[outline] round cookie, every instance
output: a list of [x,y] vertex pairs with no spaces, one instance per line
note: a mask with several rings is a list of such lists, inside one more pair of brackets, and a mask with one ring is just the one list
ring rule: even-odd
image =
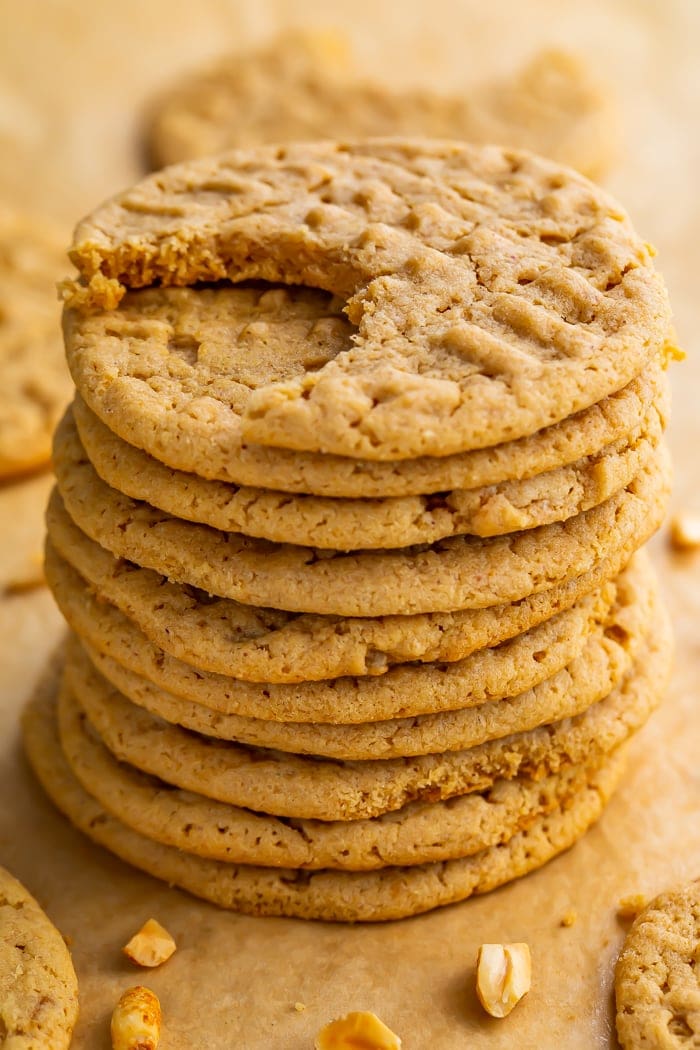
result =
[[700,984],[698,973],[700,958],[700,880],[696,880],[678,890],[662,894],[650,903],[637,918],[626,937],[615,971],[616,1017],[617,1035],[624,1050],[689,1050],[700,1046]]
[[[233,455],[238,442],[388,461],[437,454],[439,456],[516,439],[564,419],[622,388],[647,366],[664,345],[671,319],[664,284],[653,268],[651,251],[612,198],[571,170],[522,152],[426,140],[375,140],[234,151],[167,169],[107,202],[77,226],[70,257],[89,286],[67,291],[66,344],[72,374],[82,374],[81,349],[98,344],[109,359],[125,319],[117,310],[105,317],[79,308],[114,305],[123,288],[248,279],[316,287],[346,300],[345,312],[354,328],[320,354],[307,334],[300,358],[291,348],[279,368],[288,374],[262,375],[266,352],[250,354],[247,343],[278,356],[274,331],[250,331],[231,303],[234,288],[190,293],[190,329],[173,317],[170,325],[141,318],[139,333],[149,332],[135,384],[140,419],[170,405],[160,423],[163,444],[191,441],[205,460]],[[203,363],[187,397],[174,401],[162,366],[163,348],[172,346],[171,324],[184,359]],[[240,418],[232,415],[224,389],[244,380],[254,388]],[[194,316],[204,310],[228,338],[201,343]],[[117,404],[119,386],[135,385],[117,369],[113,374]]]
[[401,91],[355,78],[348,66],[342,40],[287,32],[256,50],[230,55],[174,85],[151,106],[146,140],[154,168],[221,152],[235,146],[364,135],[422,134],[474,142],[506,142],[553,157],[594,177],[606,168],[615,153],[615,126],[609,94],[598,85],[584,64],[572,54],[557,50],[541,51],[514,75],[470,88],[467,94],[443,96],[424,90]]
[[16,1050],[64,1050],[69,1046],[78,1015],[78,982],[65,941],[37,902],[21,884],[4,869],[0,867],[0,1037],[3,1046]]
[[454,490],[436,495],[364,500],[346,500],[233,486],[169,468],[112,433],[79,399],[71,409],[81,443],[100,478],[116,490],[184,519],[277,542],[337,550],[396,548],[431,542],[460,533],[486,537],[530,528],[566,519],[600,504],[626,486],[656,453],[663,433],[659,412],[651,405],[643,429],[632,438],[623,438],[592,456],[528,479],[506,482],[485,488]]
[[64,419],[55,436],[55,467],[60,494],[73,521],[95,541],[115,554],[168,577],[220,596],[255,605],[343,616],[373,616],[485,607],[521,599],[593,570],[598,562],[633,541],[640,547],[660,524],[670,484],[669,455],[662,444],[659,455],[625,490],[598,506],[563,523],[557,523],[499,538],[452,537],[428,547],[346,554],[268,542],[179,520],[123,495],[101,481],[87,459],[76,434]]
[[[167,346],[160,342],[159,383],[172,382],[171,396],[184,397],[195,365],[189,362],[171,318],[189,314],[188,302],[201,307],[205,300],[188,289],[152,289],[130,295],[118,310],[126,324],[119,340],[113,313],[103,315],[102,338],[80,348],[69,345],[75,381],[82,394],[76,399],[126,442],[143,448],[160,462],[202,476],[247,486],[341,498],[399,497],[495,485],[509,480],[530,478],[592,455],[625,437],[638,438],[651,404],[658,408],[664,426],[668,417],[670,388],[663,369],[673,352],[670,343],[654,363],[622,389],[597,403],[533,435],[479,450],[445,456],[383,462],[266,448],[242,443],[240,436],[224,461],[212,446],[205,460],[189,443],[162,444],[165,407],[154,392],[127,382],[130,365],[137,379],[140,360],[158,351],[138,319],[156,314],[161,325],[170,324]],[[297,332],[304,323],[313,333],[316,350],[330,341],[344,319],[329,310],[328,298],[315,299],[309,290],[277,289],[275,295],[252,292],[231,288],[238,306],[249,303],[248,325],[264,324],[279,336],[275,345],[289,353],[290,335],[297,333],[292,345],[302,344],[300,352],[308,351],[308,344]],[[248,387],[237,383],[228,393],[228,427],[240,416],[251,393]],[[207,334],[209,345],[216,335],[210,315],[201,309],[190,327]],[[114,369],[122,375],[115,382]]]
[[650,711],[659,702],[670,666],[671,646],[667,618],[661,615],[629,675],[611,693],[576,716],[460,751],[380,760],[346,761],[296,755],[202,737],[167,723],[132,704],[114,689],[109,692],[108,704],[103,706],[94,689],[82,697],[97,733],[116,757],[175,786],[244,807],[285,816],[332,820],[348,820],[378,815],[420,799],[433,801],[487,788],[495,779],[537,775],[570,764],[578,764],[618,746],[645,721]]
[[118,820],[149,838],[196,855],[233,863],[313,869],[372,870],[392,865],[408,866],[463,857],[506,841],[539,817],[556,809],[586,787],[591,774],[600,766],[568,768],[539,781],[498,781],[489,791],[441,802],[412,803],[401,810],[372,819],[347,822],[291,821],[217,802],[200,795],[174,789],[124,763],[117,762],[95,734],[66,685],[59,696],[58,712],[61,746],[72,771],[86,791]]
[[587,789],[579,793],[567,807],[534,821],[528,829],[513,836],[507,844],[481,851],[473,856],[432,865],[386,868],[376,872],[339,872],[327,869],[316,873],[295,869],[279,869],[227,864],[195,856],[155,842],[126,827],[103,809],[79,784],[61,751],[56,718],[55,683],[46,683],[26,710],[23,722],[25,751],[36,774],[53,803],[87,836],[136,867],[222,907],[257,915],[284,915],[331,921],[379,921],[410,916],[487,891],[536,869],[575,842],[597,818],[624,769],[617,758],[604,766]]
[[55,289],[56,283],[65,271],[67,262],[61,237],[50,224],[17,213],[0,205],[0,480],[48,465],[51,457],[51,436],[71,395],[70,377],[66,368],[59,329],[59,312]]
[[[158,649],[118,610],[93,595],[78,575],[66,565],[56,566],[47,561],[47,579],[62,612],[71,627],[91,648],[175,695],[221,712],[283,722],[357,723],[459,709],[523,692],[550,677],[581,654],[591,634],[599,635],[620,613],[630,621],[633,609],[642,623],[648,615],[655,589],[651,572],[627,573],[617,591],[612,584],[550,620],[496,647],[478,651],[463,660],[447,664],[397,665],[381,677],[351,677],[296,684],[250,683],[197,670]],[[614,597],[617,603],[613,611],[609,608]]]
[[95,593],[117,607],[157,647],[200,670],[248,681],[267,682],[307,682],[350,675],[381,675],[397,663],[463,660],[481,648],[494,646],[562,612],[618,575],[628,560],[636,538],[586,574],[518,602],[478,610],[372,618],[346,618],[300,615],[246,605],[212,596],[188,586],[179,585],[150,570],[116,557],[83,534],[69,517],[55,492],[47,509],[48,540],[46,550],[47,563],[54,565],[62,558],[84,578]]
[[[94,722],[107,717],[111,733],[139,718],[141,708],[175,725],[222,740],[298,754],[327,757],[348,761],[380,759],[457,751],[579,714],[608,695],[629,669],[636,652],[643,646],[643,638],[633,634],[621,645],[605,634],[594,634],[579,658],[532,689],[509,697],[451,711],[354,724],[295,723],[264,720],[219,712],[163,690],[85,643],[69,645],[66,673],[72,689]],[[173,749],[184,742],[183,734],[173,733]],[[154,719],[144,722],[143,731],[147,732]],[[618,626],[613,623],[610,629],[611,636]]]

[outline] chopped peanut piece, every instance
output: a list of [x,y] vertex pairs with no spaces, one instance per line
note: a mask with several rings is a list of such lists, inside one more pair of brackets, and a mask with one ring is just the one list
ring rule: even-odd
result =
[[154,919],[149,919],[140,930],[130,940],[123,949],[124,954],[132,961],[140,966],[152,968],[160,965],[169,959],[176,950],[176,943],[167,930]]
[[529,947],[525,942],[513,944],[484,944],[480,947],[477,958],[477,995],[483,1007],[493,1017],[501,1018],[506,1017],[529,990],[531,985],[531,959]]
[[572,927],[576,922],[578,917],[575,910],[571,909],[565,913],[560,922],[560,926],[567,928]]
[[682,551],[688,551],[700,548],[700,515],[689,512],[680,512],[672,518],[670,524],[670,541],[673,548]]
[[353,1012],[326,1025],[318,1034],[315,1041],[315,1050],[401,1050],[401,1039],[396,1035],[372,1012]]
[[634,894],[622,897],[618,903],[617,915],[620,919],[635,919],[644,909],[648,902],[646,897],[641,894]]
[[162,1017],[159,1000],[151,990],[142,986],[136,986],[126,991],[121,997],[112,1015],[111,1025],[112,1050],[156,1050],[159,1042]]

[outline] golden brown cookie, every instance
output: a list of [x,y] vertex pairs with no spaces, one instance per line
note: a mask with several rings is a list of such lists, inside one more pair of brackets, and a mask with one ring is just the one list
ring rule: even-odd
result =
[[217,802],[199,794],[177,790],[127,764],[116,761],[100,740],[65,685],[59,698],[58,713],[61,744],[66,759],[83,788],[121,822],[153,840],[204,857],[234,863],[313,869],[373,870],[392,865],[410,866],[467,856],[506,841],[544,814],[551,812],[585,788],[596,767],[572,767],[539,781],[525,780],[497,781],[490,790],[443,802],[418,802],[377,818],[340,822],[282,819]]
[[50,224],[18,213],[0,204],[0,479],[18,475],[48,464],[51,454],[51,435],[70,397],[70,379],[65,365],[60,336],[56,284],[65,273],[67,262],[61,236]]
[[199,670],[254,682],[308,682],[347,676],[382,675],[395,665],[410,662],[452,662],[465,659],[480,649],[495,646],[561,613],[617,576],[629,559],[636,537],[589,573],[521,601],[477,610],[373,618],[301,615],[247,605],[215,597],[186,585],[179,585],[154,572],[114,556],[77,529],[58,498],[52,498],[47,511],[48,534],[45,556],[51,572],[61,560],[77,571],[97,595],[120,610],[156,647]]
[[14,478],[0,486],[0,520],[2,524],[3,545],[0,549],[0,594],[13,595],[44,585],[43,559],[42,552],[45,535],[43,512],[53,486],[53,478],[46,472],[21,479]]
[[182,521],[121,494],[101,481],[88,461],[74,429],[64,420],[55,437],[55,463],[59,492],[75,525],[114,554],[210,593],[254,605],[344,616],[374,616],[486,607],[528,597],[593,570],[599,562],[632,543],[641,546],[661,522],[670,484],[670,464],[663,445],[656,461],[638,475],[627,488],[601,505],[564,522],[544,526],[521,533],[494,538],[452,537],[431,546],[344,554],[288,545],[275,545],[236,533],[223,533],[202,525]]
[[153,104],[146,139],[154,167],[220,152],[235,146],[365,135],[416,134],[525,147],[571,165],[592,176],[600,175],[616,151],[614,116],[610,93],[598,84],[581,59],[559,50],[542,51],[511,76],[476,86],[456,96],[442,96],[426,90],[398,91],[354,77],[341,39],[296,32],[279,36],[255,51],[227,56],[175,85]]
[[[200,476],[248,486],[342,498],[399,497],[494,485],[513,479],[527,479],[591,456],[625,438],[639,439],[651,404],[658,408],[661,422],[665,426],[669,409],[669,386],[664,370],[671,343],[664,354],[622,390],[536,434],[481,450],[444,456],[382,462],[284,450],[241,443],[239,416],[251,392],[242,384],[229,391],[230,426],[237,425],[239,433],[225,460],[214,453],[214,459],[197,455],[197,445],[190,442],[163,445],[160,425],[136,415],[145,391],[124,381],[128,363],[123,353],[117,357],[122,379],[113,385],[106,357],[98,352],[76,356],[75,381],[91,407],[77,394],[76,414],[84,426],[89,411],[126,441],[147,450],[159,462]],[[176,364],[166,356],[161,363],[160,380],[171,379],[170,396],[186,393],[188,371],[175,347]],[[135,363],[143,353],[153,354],[154,345],[144,346],[145,332],[139,338],[136,324],[128,330]],[[130,302],[146,303],[155,292],[132,297],[119,309],[126,311]],[[175,300],[186,293],[171,288],[166,294]],[[265,313],[271,311],[270,301],[260,298]],[[295,317],[304,318],[295,298]],[[287,330],[279,340],[288,346]],[[201,325],[206,331],[207,315],[201,317]],[[327,301],[321,300],[320,317]],[[308,299],[301,297],[302,308]]]
[[624,1050],[696,1050],[700,1043],[700,881],[696,880],[677,890],[662,894],[650,903],[636,919],[626,938],[616,966],[615,979],[617,1035]]
[[612,693],[576,716],[533,729],[494,740],[460,751],[380,760],[344,761],[302,756],[222,741],[185,731],[133,705],[114,689],[98,694],[97,685],[81,694],[90,718],[103,741],[118,758],[179,787],[240,806],[288,816],[330,820],[343,820],[369,817],[398,808],[415,799],[437,800],[484,789],[499,778],[536,775],[616,748],[643,724],[665,689],[671,654],[670,630],[662,610],[632,670]]
[[[644,645],[644,637],[633,633],[621,643],[599,632],[593,635],[579,658],[531,689],[506,697],[438,713],[348,724],[281,722],[221,712],[163,690],[85,642],[72,639],[67,652],[66,678],[76,696],[93,721],[109,727],[110,739],[122,732],[121,742],[127,746],[137,730],[147,735],[161,719],[208,738],[280,751],[350,761],[375,760],[459,751],[576,715],[605,698],[619,684]],[[171,742],[173,752],[188,753],[192,741],[181,732],[174,731]],[[156,718],[142,719],[142,709]],[[620,625],[611,623],[610,634]],[[192,780],[186,786],[197,789]],[[199,757],[205,753],[196,747]]]
[[28,891],[5,869],[0,868],[0,1043],[9,1050],[65,1050],[69,1045],[78,1014],[78,983],[67,946],[60,933]]
[[[321,288],[344,299],[352,333],[338,333],[317,357],[307,336],[301,356],[292,349],[285,373],[273,379],[229,333],[224,360],[221,340],[201,343],[196,322],[197,311],[214,312],[213,295],[228,303],[219,320],[246,340],[266,344],[232,307],[236,289],[215,289],[208,298],[189,292],[189,316],[141,318],[138,330],[159,358],[174,345],[185,362],[207,362],[188,396],[160,421],[162,445],[180,442],[197,416],[207,436],[197,442],[203,459],[229,456],[239,440],[283,448],[381,460],[445,454],[489,446],[535,432],[597,402],[630,382],[662,349],[671,321],[665,288],[652,263],[652,253],[618,205],[580,175],[526,153],[424,140],[372,140],[364,142],[261,148],[171,167],[103,205],[78,226],[70,256],[89,287],[75,287],[64,325],[70,365],[78,384],[97,345],[111,359],[127,337],[127,318],[118,311],[86,315],[81,306],[115,305],[125,287],[253,279]],[[160,361],[145,356],[137,387],[135,416],[142,420],[170,403]],[[241,373],[231,367],[232,355],[250,362],[253,390],[240,420],[231,417],[228,393]]]
[[30,762],[48,795],[65,815],[90,838],[134,866],[220,906],[256,915],[286,915],[333,921],[379,921],[404,917],[483,893],[534,870],[574,843],[598,817],[622,773],[622,764],[615,756],[569,805],[535,821],[526,831],[514,835],[506,845],[483,850],[471,857],[429,865],[384,868],[377,872],[339,872],[327,869],[317,872],[228,864],[196,856],[150,840],[115,819],[80,786],[63,755],[58,735],[54,683],[47,682],[24,713],[24,744]]
[[591,456],[528,479],[502,482],[498,485],[471,489],[459,489],[432,495],[353,500],[291,494],[262,488],[240,487],[174,470],[116,436],[79,400],[70,409],[83,447],[97,473],[108,485],[129,496],[190,521],[267,540],[337,550],[396,548],[431,542],[460,533],[488,537],[564,520],[603,502],[624,487],[656,455],[663,431],[659,410],[652,404],[640,429]]
[[611,625],[625,626],[623,641],[643,630],[655,600],[654,574],[642,565],[624,574],[617,587],[611,583],[559,615],[501,645],[476,651],[464,660],[447,664],[413,663],[395,666],[382,676],[347,677],[300,683],[251,683],[195,669],[153,645],[122,613],[95,595],[67,564],[46,563],[48,582],[69,625],[93,651],[176,696],[224,714],[237,714],[267,721],[346,724],[407,717],[461,709],[512,696],[538,685],[580,656],[589,642],[608,633],[614,638],[619,632]]

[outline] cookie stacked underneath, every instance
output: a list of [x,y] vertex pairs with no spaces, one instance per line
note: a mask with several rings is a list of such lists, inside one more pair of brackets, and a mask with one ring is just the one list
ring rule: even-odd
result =
[[399,918],[481,893],[534,869],[574,843],[597,818],[621,776],[624,746],[659,702],[670,668],[671,634],[642,545],[662,522],[670,469],[662,438],[667,412],[668,307],[662,283],[623,211],[582,177],[526,154],[441,143],[376,142],[243,151],[167,170],[104,206],[78,228],[72,256],[80,272],[65,314],[66,353],[78,393],[55,438],[57,486],[48,510],[47,578],[71,630],[58,689],[49,684],[28,708],[24,733],[30,760],[55,803],[90,837],[146,871],[228,908],[342,921]]

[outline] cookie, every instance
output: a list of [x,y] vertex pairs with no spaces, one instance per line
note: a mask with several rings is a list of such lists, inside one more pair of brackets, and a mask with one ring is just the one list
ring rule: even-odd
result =
[[276,817],[216,802],[201,795],[179,791],[114,759],[92,728],[65,684],[59,698],[58,713],[61,745],[69,765],[84,789],[118,820],[151,839],[203,857],[234,863],[313,869],[372,870],[392,865],[408,866],[465,857],[508,840],[542,814],[549,813],[584,789],[596,767],[572,767],[539,781],[499,781],[488,791],[443,802],[410,804],[404,809],[367,820],[337,822],[280,820]]
[[487,849],[470,857],[431,865],[384,868],[377,872],[339,872],[326,869],[319,872],[227,864],[195,856],[150,840],[118,821],[81,787],[63,755],[58,736],[54,683],[47,682],[26,710],[23,722],[25,751],[36,774],[53,803],[90,838],[134,866],[220,906],[255,915],[285,915],[333,921],[378,921],[405,917],[486,892],[510,880],[527,874],[573,844],[597,818],[622,773],[622,764],[614,759],[602,768],[587,790],[581,791],[567,806],[534,821],[527,829],[514,835],[507,844]]
[[592,176],[600,175],[615,154],[615,122],[609,93],[596,80],[580,58],[556,49],[539,52],[521,69],[507,77],[472,87],[460,95],[442,96],[426,90],[400,91],[359,79],[338,58],[343,42],[299,33],[285,33],[254,51],[226,56],[203,70],[188,76],[152,104],[147,131],[147,145],[154,168],[212,154],[237,146],[362,135],[417,134],[476,142],[499,142],[522,146],[571,165]]
[[[206,311],[199,310],[195,323],[182,321],[192,312],[189,303],[202,304],[203,300],[188,289],[152,289],[129,295],[119,309],[124,332],[114,330],[114,313],[102,315],[95,339],[79,346],[69,341],[68,351],[77,387],[76,412],[81,423],[92,410],[110,430],[172,468],[241,485],[343,498],[366,498],[417,495],[495,485],[509,480],[529,478],[592,455],[623,438],[638,439],[651,404],[658,408],[665,424],[669,406],[669,385],[663,370],[666,353],[620,391],[536,434],[485,449],[445,456],[383,462],[266,448],[242,443],[239,420],[252,391],[242,383],[227,385],[227,426],[231,431],[225,457],[210,440],[206,456],[200,455],[209,422],[182,413],[178,423],[190,440],[169,443],[166,419],[171,411],[157,393],[166,386],[169,397],[184,408],[200,365],[186,349],[189,336],[176,331],[183,323],[211,343],[218,335]],[[247,327],[264,324],[268,339],[274,332],[276,349],[288,352],[291,344],[304,353],[308,346],[300,336],[305,327],[318,353],[346,322],[336,309],[329,314],[330,299],[306,290],[279,289],[273,294],[235,288],[228,291],[239,310],[247,307]],[[154,316],[167,329],[168,339],[155,345],[138,322]],[[159,374],[156,391],[142,383],[140,369],[144,357]]]
[[131,704],[114,689],[109,692],[108,705],[102,705],[95,689],[82,696],[98,734],[117,758],[176,786],[243,807],[286,816],[331,820],[344,820],[375,816],[420,799],[433,801],[484,789],[500,777],[533,776],[570,764],[576,764],[617,747],[644,722],[663,692],[670,660],[669,628],[662,612],[631,672],[609,696],[576,716],[456,752],[381,760],[345,761],[309,757],[235,744],[197,735],[167,723]]
[[700,880],[696,880],[678,890],[662,894],[650,903],[638,917],[626,937],[615,971],[616,1017],[617,1035],[624,1050],[691,1050],[700,1046],[700,986],[697,969],[700,958]]
[[60,336],[56,283],[64,275],[67,265],[61,237],[50,224],[17,213],[0,205],[0,479],[16,476],[49,464],[51,454],[51,436],[71,395],[70,377],[66,368]]
[[0,595],[9,595],[31,590],[44,584],[42,549],[44,541],[45,529],[42,512],[53,486],[53,478],[46,472],[23,479],[13,479],[10,483],[0,486],[0,517],[3,541],[0,551]]
[[69,1046],[78,1015],[78,983],[67,946],[61,935],[33,897],[9,872],[0,867],[0,1037],[3,1046],[16,1050],[63,1050]]
[[[69,625],[90,647],[173,694],[224,713],[246,715],[257,719],[299,722],[355,723],[457,709],[516,694],[540,683],[580,655],[592,633],[599,636],[618,614],[632,621],[636,616],[643,622],[652,603],[654,588],[651,572],[627,573],[617,591],[612,584],[582,600],[569,610],[497,647],[477,651],[462,661],[445,664],[396,665],[383,676],[350,677],[295,684],[250,683],[195,669],[153,645],[121,612],[92,594],[81,578],[65,563],[56,565],[49,556],[46,567],[49,584]],[[615,598],[615,610],[609,607]]]
[[661,523],[670,483],[669,458],[665,449],[627,488],[604,503],[569,520],[506,536],[489,538],[453,537],[426,547],[346,554],[268,542],[183,521],[121,494],[101,481],[89,462],[73,428],[64,419],[55,436],[55,467],[60,494],[74,523],[91,538],[117,556],[154,570],[176,582],[186,583],[213,594],[254,605],[343,616],[376,616],[486,607],[522,599],[595,569],[597,563],[633,541],[640,547]]
[[[623,678],[642,646],[654,612],[654,603],[647,600],[643,609],[627,606],[611,616],[605,629],[594,632],[578,658],[531,689],[496,700],[464,700],[464,707],[437,713],[347,724],[280,722],[222,712],[194,701],[191,694],[173,695],[86,642],[73,638],[67,652],[66,676],[74,693],[95,723],[109,725],[109,734],[121,733],[122,746],[133,733],[132,723],[141,716],[128,700],[158,717],[144,721],[140,731],[147,735],[161,718],[202,735],[268,749],[348,760],[383,759],[462,750],[578,714],[604,698]],[[192,741],[176,731],[172,735],[171,752],[178,753]]]
[[364,500],[346,500],[239,487],[171,469],[114,435],[83,403],[77,402],[71,410],[83,448],[101,479],[120,492],[184,519],[277,542],[337,550],[397,548],[435,541],[452,535],[467,534],[487,537],[564,520],[601,503],[626,486],[657,452],[663,428],[658,412],[652,405],[647,415],[648,423],[630,439],[626,437],[591,456],[532,478],[468,490],[454,490],[436,495]]
[[[252,149],[172,167],[106,203],[78,225],[70,255],[89,288],[66,289],[65,337],[71,371],[78,377],[80,347],[98,344],[108,357],[126,329],[120,311],[95,316],[69,303],[113,306],[124,286],[184,285],[207,281],[255,279],[321,288],[343,299],[352,330],[334,337],[321,353],[306,331],[299,350],[287,346],[274,380],[260,366],[268,354],[248,352],[251,339],[277,359],[275,331],[253,331],[233,305],[234,288],[190,293],[189,331],[181,316],[173,345],[171,325],[142,319],[137,329],[154,355],[141,360],[138,401],[172,404],[161,360],[172,345],[185,361],[203,360],[190,395],[161,421],[163,445],[186,439],[178,420],[199,418],[201,453],[228,456],[240,440],[269,446],[381,460],[448,454],[488,446],[535,432],[597,402],[630,382],[662,350],[671,321],[665,288],[652,263],[651,253],[617,203],[578,174],[526,153],[448,143],[396,139]],[[224,388],[237,385],[243,375],[254,388],[239,421],[231,420]],[[205,311],[224,338],[202,343],[197,334],[196,315]]]
[[197,669],[247,681],[266,682],[307,682],[350,675],[380,675],[399,663],[462,660],[483,647],[495,646],[564,611],[618,575],[629,557],[636,538],[586,574],[518,602],[478,610],[374,618],[346,618],[300,615],[246,605],[212,596],[186,585],[179,585],[135,563],[116,558],[76,528],[56,495],[47,507],[48,538],[45,557],[54,565],[59,558],[75,569],[98,595],[115,606],[138,627],[154,645]]

